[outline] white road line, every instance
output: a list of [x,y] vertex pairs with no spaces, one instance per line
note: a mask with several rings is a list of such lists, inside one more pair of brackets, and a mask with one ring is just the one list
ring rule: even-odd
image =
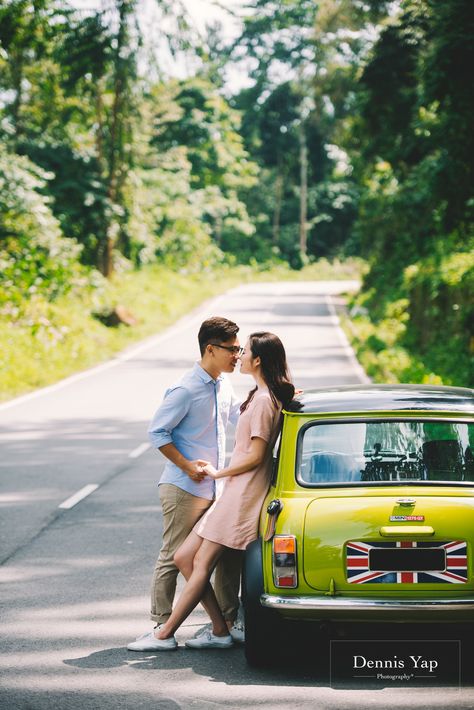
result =
[[98,489],[99,485],[97,484],[89,484],[84,487],[72,496],[67,499],[58,506],[61,509],[70,509],[85,498]]
[[[73,495],[61,503],[57,508],[68,510],[72,508],[99,488],[99,484],[88,484]],[[128,454],[128,458],[137,458],[150,448],[151,444],[144,442]]]
[[137,458],[141,455],[151,447],[151,443],[144,442],[135,449],[128,454],[129,459],[130,458]]
[[340,319],[333,304],[331,296],[325,294],[325,300],[330,314],[330,318],[335,327],[344,350],[362,384],[370,384],[371,380],[368,376],[356,357],[353,349],[347,337],[340,324]]

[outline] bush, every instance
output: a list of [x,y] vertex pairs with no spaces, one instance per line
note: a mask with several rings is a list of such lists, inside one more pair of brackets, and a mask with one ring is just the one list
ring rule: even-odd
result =
[[0,309],[6,309],[12,315],[28,300],[37,296],[52,300],[84,282],[88,273],[78,265],[77,261],[81,248],[75,241],[63,237],[57,219],[53,216],[48,198],[40,193],[51,175],[43,171],[26,158],[0,150]]
[[360,361],[374,381],[424,383],[469,386],[474,385],[474,340],[473,336],[474,310],[472,295],[474,288],[474,251],[452,253],[444,257],[438,255],[416,262],[405,269],[401,286],[396,290],[384,292],[381,297],[377,289],[372,289],[358,296],[351,310],[352,323],[346,325]]

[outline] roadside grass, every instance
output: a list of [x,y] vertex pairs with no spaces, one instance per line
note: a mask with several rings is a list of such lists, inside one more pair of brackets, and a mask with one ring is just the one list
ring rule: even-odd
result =
[[[115,275],[109,282],[102,282],[97,288],[84,288],[81,292],[62,297],[51,303],[39,297],[30,300],[23,306],[20,318],[0,316],[0,402],[53,383],[63,378],[109,359],[128,346],[161,331],[208,299],[240,284],[255,281],[321,280],[360,279],[365,264],[361,260],[353,259],[344,262],[320,260],[299,271],[293,271],[284,266],[222,267],[217,270],[195,274],[172,271],[166,267],[155,265]],[[109,311],[120,304],[133,316],[135,323],[130,326],[123,324],[113,327],[106,326],[94,315]]]
[[375,325],[368,317],[360,316],[351,317],[346,314],[341,316],[341,326],[346,334],[359,362],[374,383],[394,384],[398,383],[435,384],[443,384],[442,377],[428,370],[422,362],[411,354],[407,349],[394,343],[393,332],[384,324]]
[[418,357],[400,343],[405,331],[405,326],[402,318],[389,317],[374,324],[369,314],[360,313],[351,296],[348,300],[348,308],[340,316],[341,325],[346,334],[359,362],[374,383],[397,384],[395,383],[415,384],[450,385],[467,386],[463,378],[453,371],[452,378],[448,381],[432,370]]

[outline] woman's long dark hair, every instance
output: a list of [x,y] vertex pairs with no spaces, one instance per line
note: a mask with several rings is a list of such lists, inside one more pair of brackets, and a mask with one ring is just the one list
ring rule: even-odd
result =
[[[282,405],[284,409],[293,398],[295,389],[291,381],[291,376],[287,365],[285,349],[279,337],[272,333],[263,331],[252,333],[249,337],[249,343],[253,359],[260,356],[261,364],[261,374],[269,390],[272,400],[276,406]],[[244,412],[257,390],[256,386],[249,394],[246,400],[241,406],[240,411]]]

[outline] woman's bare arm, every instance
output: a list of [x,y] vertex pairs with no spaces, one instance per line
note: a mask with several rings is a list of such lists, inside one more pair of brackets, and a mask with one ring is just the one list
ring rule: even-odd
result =
[[204,472],[214,479],[231,476],[239,475],[255,468],[263,462],[267,450],[268,444],[265,440],[259,437],[252,437],[248,453],[241,461],[238,465],[226,467],[218,471],[210,464],[203,468]]

